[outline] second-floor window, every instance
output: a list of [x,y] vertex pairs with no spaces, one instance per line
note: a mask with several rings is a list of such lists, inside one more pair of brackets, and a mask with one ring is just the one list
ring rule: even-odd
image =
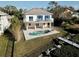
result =
[[33,16],[29,16],[29,21],[33,21]]
[[48,14],[46,17],[45,15],[45,20],[50,20],[50,16]]
[[39,15],[38,17],[37,15],[37,21],[39,21],[43,20],[43,16]]

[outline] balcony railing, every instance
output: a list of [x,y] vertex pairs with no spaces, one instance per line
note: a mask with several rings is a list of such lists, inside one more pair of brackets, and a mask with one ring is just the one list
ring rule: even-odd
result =
[[40,19],[42,20],[38,19],[32,21],[28,21],[24,20],[24,22],[46,22],[50,21],[53,22],[53,18],[51,19],[45,19],[47,20]]
[[37,19],[35,20],[38,21],[51,21],[51,19],[47,19],[45,20],[41,19],[43,20]]

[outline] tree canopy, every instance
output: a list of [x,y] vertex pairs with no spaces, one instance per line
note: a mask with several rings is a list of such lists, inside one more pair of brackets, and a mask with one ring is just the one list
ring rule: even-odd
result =
[[0,10],[12,16],[12,15],[18,17],[20,21],[21,20],[23,19],[22,15],[23,9],[17,9],[17,7],[11,5],[7,5],[4,7],[0,7]]
[[59,3],[55,1],[51,1],[50,0],[49,5],[47,9],[49,12],[53,13],[53,16],[55,20],[53,21],[55,21],[54,24],[55,22],[60,25],[61,25],[63,21],[66,21],[66,19],[69,23],[69,21],[72,17],[73,11],[74,13],[74,8],[72,6],[66,7],[68,6],[62,6],[58,4]]

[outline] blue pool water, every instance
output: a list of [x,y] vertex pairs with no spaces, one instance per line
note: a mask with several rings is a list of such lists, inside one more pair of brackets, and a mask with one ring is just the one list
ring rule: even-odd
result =
[[46,30],[44,31],[38,31],[30,33],[28,34],[31,35],[39,35],[44,34],[50,32],[50,30]]

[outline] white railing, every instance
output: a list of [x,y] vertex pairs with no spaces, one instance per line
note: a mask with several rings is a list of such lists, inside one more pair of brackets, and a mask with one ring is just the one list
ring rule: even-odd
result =
[[78,48],[79,48],[79,44],[76,43],[66,39],[61,37],[58,37],[58,39],[68,43]]

